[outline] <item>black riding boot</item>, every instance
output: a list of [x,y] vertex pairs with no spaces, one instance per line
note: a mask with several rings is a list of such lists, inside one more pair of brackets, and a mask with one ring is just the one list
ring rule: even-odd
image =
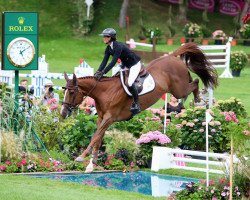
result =
[[141,112],[140,106],[138,100],[138,93],[136,88],[134,84],[133,83],[131,87],[129,87],[129,90],[133,97],[133,101],[132,105],[130,109],[133,115],[135,115]]

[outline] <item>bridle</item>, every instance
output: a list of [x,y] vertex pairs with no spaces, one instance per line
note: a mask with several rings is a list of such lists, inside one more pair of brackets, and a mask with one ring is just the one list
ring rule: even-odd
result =
[[78,105],[75,102],[76,97],[78,93],[79,92],[81,92],[83,95],[83,100],[88,96],[91,94],[91,93],[95,88],[98,82],[97,80],[95,84],[92,88],[87,94],[88,95],[84,95],[83,91],[79,91],[78,87],[78,85],[74,86],[74,89],[68,87],[64,87],[62,88],[69,91],[74,90],[73,99],[73,103],[65,102],[63,100],[62,105],[67,105],[65,106],[70,113],[75,109],[76,109]]
[[63,89],[68,90],[70,92],[72,90],[74,90],[73,99],[73,103],[71,103],[63,101],[62,104],[63,105],[67,105],[65,106],[69,112],[72,112],[75,108],[76,110],[77,105],[75,104],[75,100],[77,95],[79,91],[78,89],[78,85],[77,85],[73,87],[75,88],[74,89],[67,87],[63,87]]

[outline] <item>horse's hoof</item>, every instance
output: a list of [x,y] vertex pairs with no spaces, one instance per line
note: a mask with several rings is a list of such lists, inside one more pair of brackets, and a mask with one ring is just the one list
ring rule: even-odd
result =
[[93,172],[94,168],[93,163],[93,158],[91,158],[89,163],[87,167],[86,168],[85,173],[89,173]]
[[84,160],[84,158],[80,156],[79,156],[74,160],[77,162],[83,162]]

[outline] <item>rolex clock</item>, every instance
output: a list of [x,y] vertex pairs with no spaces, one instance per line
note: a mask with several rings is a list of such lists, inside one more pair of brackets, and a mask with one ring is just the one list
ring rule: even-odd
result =
[[28,39],[24,37],[17,37],[10,42],[7,48],[7,56],[10,62],[15,66],[19,68],[23,68],[30,64],[33,60],[35,56],[35,48],[33,43]]

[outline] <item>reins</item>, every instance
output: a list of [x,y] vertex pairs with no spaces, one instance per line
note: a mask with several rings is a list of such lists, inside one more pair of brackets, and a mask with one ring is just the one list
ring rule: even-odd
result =
[[[79,85],[75,86],[74,85],[74,90],[73,103],[64,102],[63,100],[62,105],[65,104],[67,105],[67,109],[71,112],[73,112],[71,111],[77,108],[77,105],[75,105],[75,100],[78,92],[80,92],[83,94],[83,92],[81,90],[79,91],[78,86]],[[83,99],[83,100],[87,98],[86,97],[90,95],[95,88],[98,82],[96,79],[96,82],[94,86],[92,88],[87,94],[88,95],[82,95],[84,96]],[[68,89],[67,87],[66,89]]]

